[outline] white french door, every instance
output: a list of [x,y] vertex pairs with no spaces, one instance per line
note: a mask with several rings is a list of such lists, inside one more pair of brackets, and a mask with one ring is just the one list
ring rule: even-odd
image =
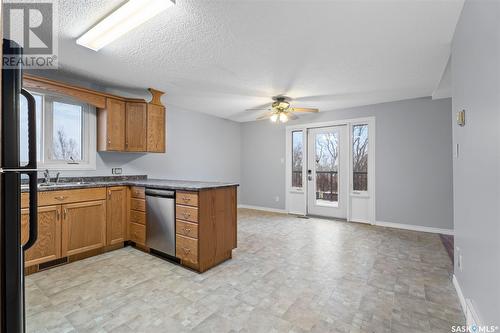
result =
[[307,214],[316,215],[343,219],[347,217],[347,207],[349,188],[348,182],[349,172],[348,128],[346,124],[338,126],[314,128],[308,130],[307,148]]

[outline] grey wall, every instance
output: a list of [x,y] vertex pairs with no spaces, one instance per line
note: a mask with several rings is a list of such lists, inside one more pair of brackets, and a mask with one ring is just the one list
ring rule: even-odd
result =
[[[460,146],[459,157],[454,159],[454,207],[455,245],[461,252],[455,251],[455,274],[465,296],[470,299],[485,325],[500,325],[500,159],[500,1],[466,1],[455,34],[452,50],[452,81],[453,111],[466,110],[466,127],[453,126],[453,141]],[[457,267],[459,253],[462,255],[463,271]]]
[[[305,116],[289,124],[325,121],[372,116],[376,116],[376,220],[381,221],[448,229],[453,229],[452,206],[452,130],[450,120],[452,107],[450,99],[434,100],[422,98],[319,113],[320,114]],[[283,162],[285,155],[285,126],[273,124],[268,121],[262,121],[242,124],[241,145],[242,156],[241,167],[241,204],[285,209],[285,166]]]

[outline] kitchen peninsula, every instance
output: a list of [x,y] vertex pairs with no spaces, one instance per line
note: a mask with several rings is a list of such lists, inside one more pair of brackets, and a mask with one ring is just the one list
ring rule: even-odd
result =
[[[237,245],[237,184],[227,183],[149,179],[145,176],[115,176],[109,177],[62,178],[58,183],[40,183],[38,187],[38,241],[25,253],[25,265],[27,274],[120,248],[129,244],[147,252],[151,250],[146,246],[147,214],[145,192],[146,188],[175,191],[175,256],[183,266],[202,272],[232,257],[232,251]],[[29,201],[27,188],[23,188],[22,199],[22,239],[25,243],[28,237]]]

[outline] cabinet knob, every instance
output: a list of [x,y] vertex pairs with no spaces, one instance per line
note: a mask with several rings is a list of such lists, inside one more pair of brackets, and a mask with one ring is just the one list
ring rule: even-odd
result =
[[189,234],[191,231],[191,229],[189,228],[184,228],[184,232],[185,234]]
[[191,250],[188,248],[183,248],[184,252],[186,255],[190,253]]
[[186,220],[188,218],[192,215],[190,213],[184,212],[183,215]]

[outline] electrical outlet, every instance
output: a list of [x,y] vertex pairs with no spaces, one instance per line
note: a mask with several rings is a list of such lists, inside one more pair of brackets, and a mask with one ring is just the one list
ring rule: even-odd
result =
[[279,202],[280,201],[280,197],[278,196],[276,196],[275,199],[276,202]]
[[122,168],[112,168],[112,174],[117,175],[123,174],[122,173]]

